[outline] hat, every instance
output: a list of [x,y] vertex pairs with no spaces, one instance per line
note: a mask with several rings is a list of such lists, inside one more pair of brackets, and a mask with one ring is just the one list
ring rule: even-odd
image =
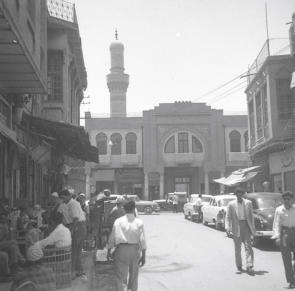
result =
[[289,196],[291,198],[295,197],[294,196],[292,192],[290,191],[285,191],[282,195],[283,198]]
[[85,197],[85,194],[83,193],[79,193],[78,197],[79,196]]
[[56,198],[60,197],[59,196],[57,192],[53,192],[52,194],[51,192],[51,196]]
[[116,200],[117,205],[119,203],[123,203],[125,200],[125,198],[121,196],[118,196]]
[[39,243],[38,242],[28,248],[26,254],[27,260],[32,262],[40,260],[43,256],[43,252],[41,247]]

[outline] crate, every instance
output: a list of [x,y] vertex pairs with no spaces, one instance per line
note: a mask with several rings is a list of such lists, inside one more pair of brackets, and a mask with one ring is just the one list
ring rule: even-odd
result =
[[57,289],[61,289],[69,287],[71,287],[72,271],[72,270],[71,247],[66,247],[62,248],[45,248],[44,251],[44,263],[47,267],[52,269],[56,277],[56,287]]

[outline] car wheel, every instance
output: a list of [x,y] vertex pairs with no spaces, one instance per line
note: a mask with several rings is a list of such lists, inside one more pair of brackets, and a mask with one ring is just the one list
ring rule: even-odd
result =
[[204,218],[203,213],[202,216],[202,222],[204,225],[208,225],[208,223]]
[[255,247],[259,246],[260,242],[261,242],[261,238],[256,236],[251,236],[251,245]]
[[144,211],[145,214],[152,214],[152,208],[148,206],[148,207],[145,208]]

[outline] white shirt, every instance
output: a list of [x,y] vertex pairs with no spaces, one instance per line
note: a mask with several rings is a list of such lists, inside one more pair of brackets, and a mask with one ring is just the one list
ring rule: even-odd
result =
[[65,203],[61,203],[59,206],[57,211],[61,213],[62,215],[63,213],[63,223],[66,225],[70,223],[71,223],[71,219],[69,215],[68,208],[68,207]]
[[108,244],[108,248],[110,249],[122,243],[138,244],[142,250],[146,250],[146,242],[144,229],[143,222],[139,219],[134,216],[134,214],[128,213],[123,216],[117,219],[114,223],[112,231],[109,240]]
[[72,198],[71,198],[69,202],[67,204],[70,221],[71,224],[73,222],[74,218],[78,218],[78,221],[81,222],[86,220],[85,214],[81,207],[80,203]]
[[72,239],[71,238],[71,233],[69,229],[62,224],[59,224],[50,234],[49,236],[39,242],[42,248],[43,248],[49,245],[53,245],[58,248],[63,247],[71,246]]
[[274,235],[273,238],[279,238],[282,226],[289,227],[295,227],[295,207],[293,204],[290,209],[286,209],[284,205],[280,205],[282,206],[277,207],[275,213],[274,219],[273,226]]
[[202,204],[202,199],[199,197],[197,198],[195,204],[196,202],[196,206],[201,206]]
[[245,206],[243,200],[242,203],[239,203],[237,200],[237,211],[238,219],[241,220],[246,220],[245,211]]

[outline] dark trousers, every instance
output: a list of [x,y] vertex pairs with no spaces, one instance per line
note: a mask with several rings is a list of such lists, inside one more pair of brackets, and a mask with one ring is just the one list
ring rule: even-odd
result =
[[21,254],[18,246],[16,241],[12,240],[7,240],[9,241],[1,241],[0,244],[0,251],[3,252],[7,253],[9,260],[9,265],[12,266],[16,265],[21,258],[22,260],[22,256]]
[[86,237],[86,222],[78,222],[77,225],[76,230],[73,232],[72,237],[72,271],[77,271],[75,272],[81,273],[83,272],[82,259],[82,253],[83,243]]
[[6,252],[0,251],[0,276],[3,276],[4,277],[8,275],[9,271],[8,260],[9,260],[8,258],[8,254]]
[[294,273],[294,271],[292,265],[292,253],[295,248],[295,228],[290,228],[282,227],[280,241],[280,247],[284,266],[286,279],[288,283],[293,282],[295,282]]

